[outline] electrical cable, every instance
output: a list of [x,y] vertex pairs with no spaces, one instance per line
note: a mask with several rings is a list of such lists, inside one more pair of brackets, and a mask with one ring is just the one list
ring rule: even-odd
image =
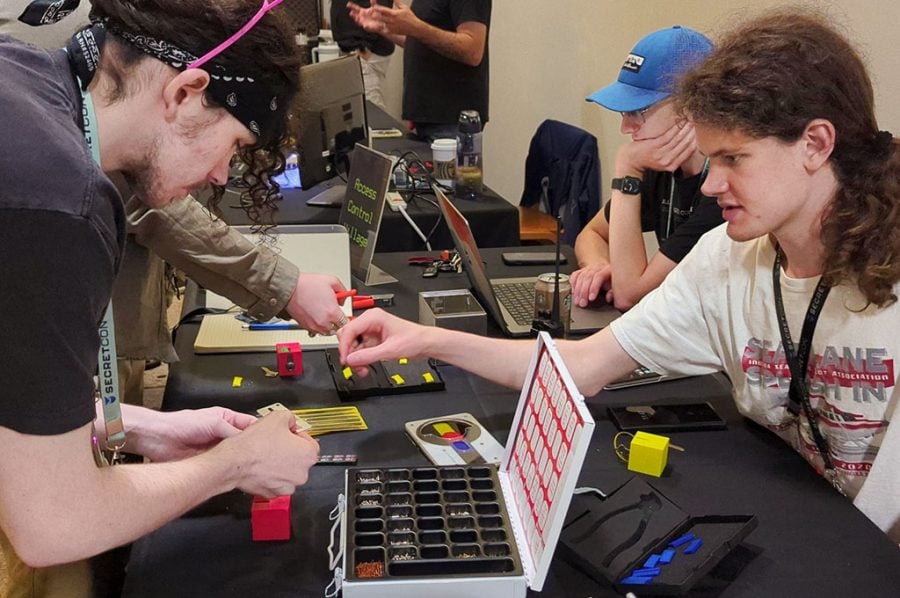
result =
[[407,221],[420,238],[425,244],[427,250],[431,251],[432,249],[428,239],[421,230],[412,219],[409,215],[404,207],[398,205],[398,209],[401,214]]

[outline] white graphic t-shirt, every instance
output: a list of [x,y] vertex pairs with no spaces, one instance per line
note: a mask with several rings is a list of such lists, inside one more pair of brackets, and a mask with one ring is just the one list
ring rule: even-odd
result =
[[[728,239],[723,225],[707,233],[660,287],[612,325],[613,333],[624,349],[639,363],[656,371],[694,375],[724,370],[733,382],[735,401],[741,413],[773,431],[803,455],[820,472],[824,467],[805,417],[796,417],[787,409],[790,373],[783,350],[775,307],[772,271],[776,252],[768,236],[741,243]],[[818,412],[820,428],[828,440],[831,456],[846,494],[856,497],[875,463],[899,397],[896,360],[900,354],[900,302],[881,309],[867,304],[855,286],[845,284],[831,289],[816,326],[809,364],[810,405]],[[805,314],[819,278],[794,279],[780,273],[785,311],[795,345],[799,340]],[[895,463],[892,467],[876,467],[886,474],[900,475],[900,456],[883,456]],[[893,498],[894,520],[900,519],[900,495]],[[866,512],[877,523],[881,517]]]

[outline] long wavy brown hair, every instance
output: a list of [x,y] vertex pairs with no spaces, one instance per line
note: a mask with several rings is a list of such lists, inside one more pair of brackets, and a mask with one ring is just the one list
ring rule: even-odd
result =
[[[200,56],[229,37],[251,19],[261,6],[258,0],[92,0],[92,16],[102,17],[126,30],[153,36]],[[299,89],[299,70],[301,59],[292,34],[278,11],[266,14],[248,33],[212,61],[236,73],[251,74],[290,90],[282,105],[291,105]],[[244,165],[241,175],[241,206],[255,224],[269,225],[278,195],[278,187],[271,177],[284,171],[285,163],[285,147],[288,136],[286,116],[278,130],[260,139],[256,144],[239,148],[237,157]],[[110,73],[118,88],[110,93],[126,94],[130,83],[126,79],[130,66],[152,58],[127,44],[114,41],[118,73]],[[207,205],[213,213],[218,212],[225,187],[215,186]],[[204,98],[210,106],[218,106],[208,93]],[[133,84],[139,89],[140,81]]]
[[822,240],[826,249],[824,279],[832,287],[845,281],[854,282],[870,303],[883,307],[898,300],[893,286],[900,280],[900,150],[890,133],[880,133],[875,117],[873,88],[863,61],[844,34],[837,30],[822,13],[805,9],[785,9],[768,13],[739,26],[721,39],[707,61],[681,79],[675,101],[696,122],[727,131],[739,131],[755,138],[774,137],[787,142],[796,141],[812,119],[828,119],[836,129],[836,143],[830,160],[839,184],[835,199],[822,219]]

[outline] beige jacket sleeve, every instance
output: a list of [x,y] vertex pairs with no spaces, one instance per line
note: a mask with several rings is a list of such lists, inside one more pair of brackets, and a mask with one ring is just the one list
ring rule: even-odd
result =
[[173,202],[163,209],[151,209],[132,196],[126,203],[127,224],[128,232],[135,235],[137,242],[148,248],[174,266],[182,270],[200,285],[228,298],[259,319],[268,319],[282,312],[296,287],[299,271],[295,265],[266,248],[256,245],[218,219],[214,218],[206,208],[190,197]]

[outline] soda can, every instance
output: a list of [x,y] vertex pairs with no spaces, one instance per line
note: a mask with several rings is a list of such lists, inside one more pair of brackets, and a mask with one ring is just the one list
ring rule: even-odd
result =
[[[552,273],[546,273],[538,276],[535,286],[534,319],[548,320],[552,319],[553,301],[555,290],[556,275]],[[559,317],[564,329],[564,333],[567,337],[570,329],[571,311],[571,286],[568,275],[559,274]]]

